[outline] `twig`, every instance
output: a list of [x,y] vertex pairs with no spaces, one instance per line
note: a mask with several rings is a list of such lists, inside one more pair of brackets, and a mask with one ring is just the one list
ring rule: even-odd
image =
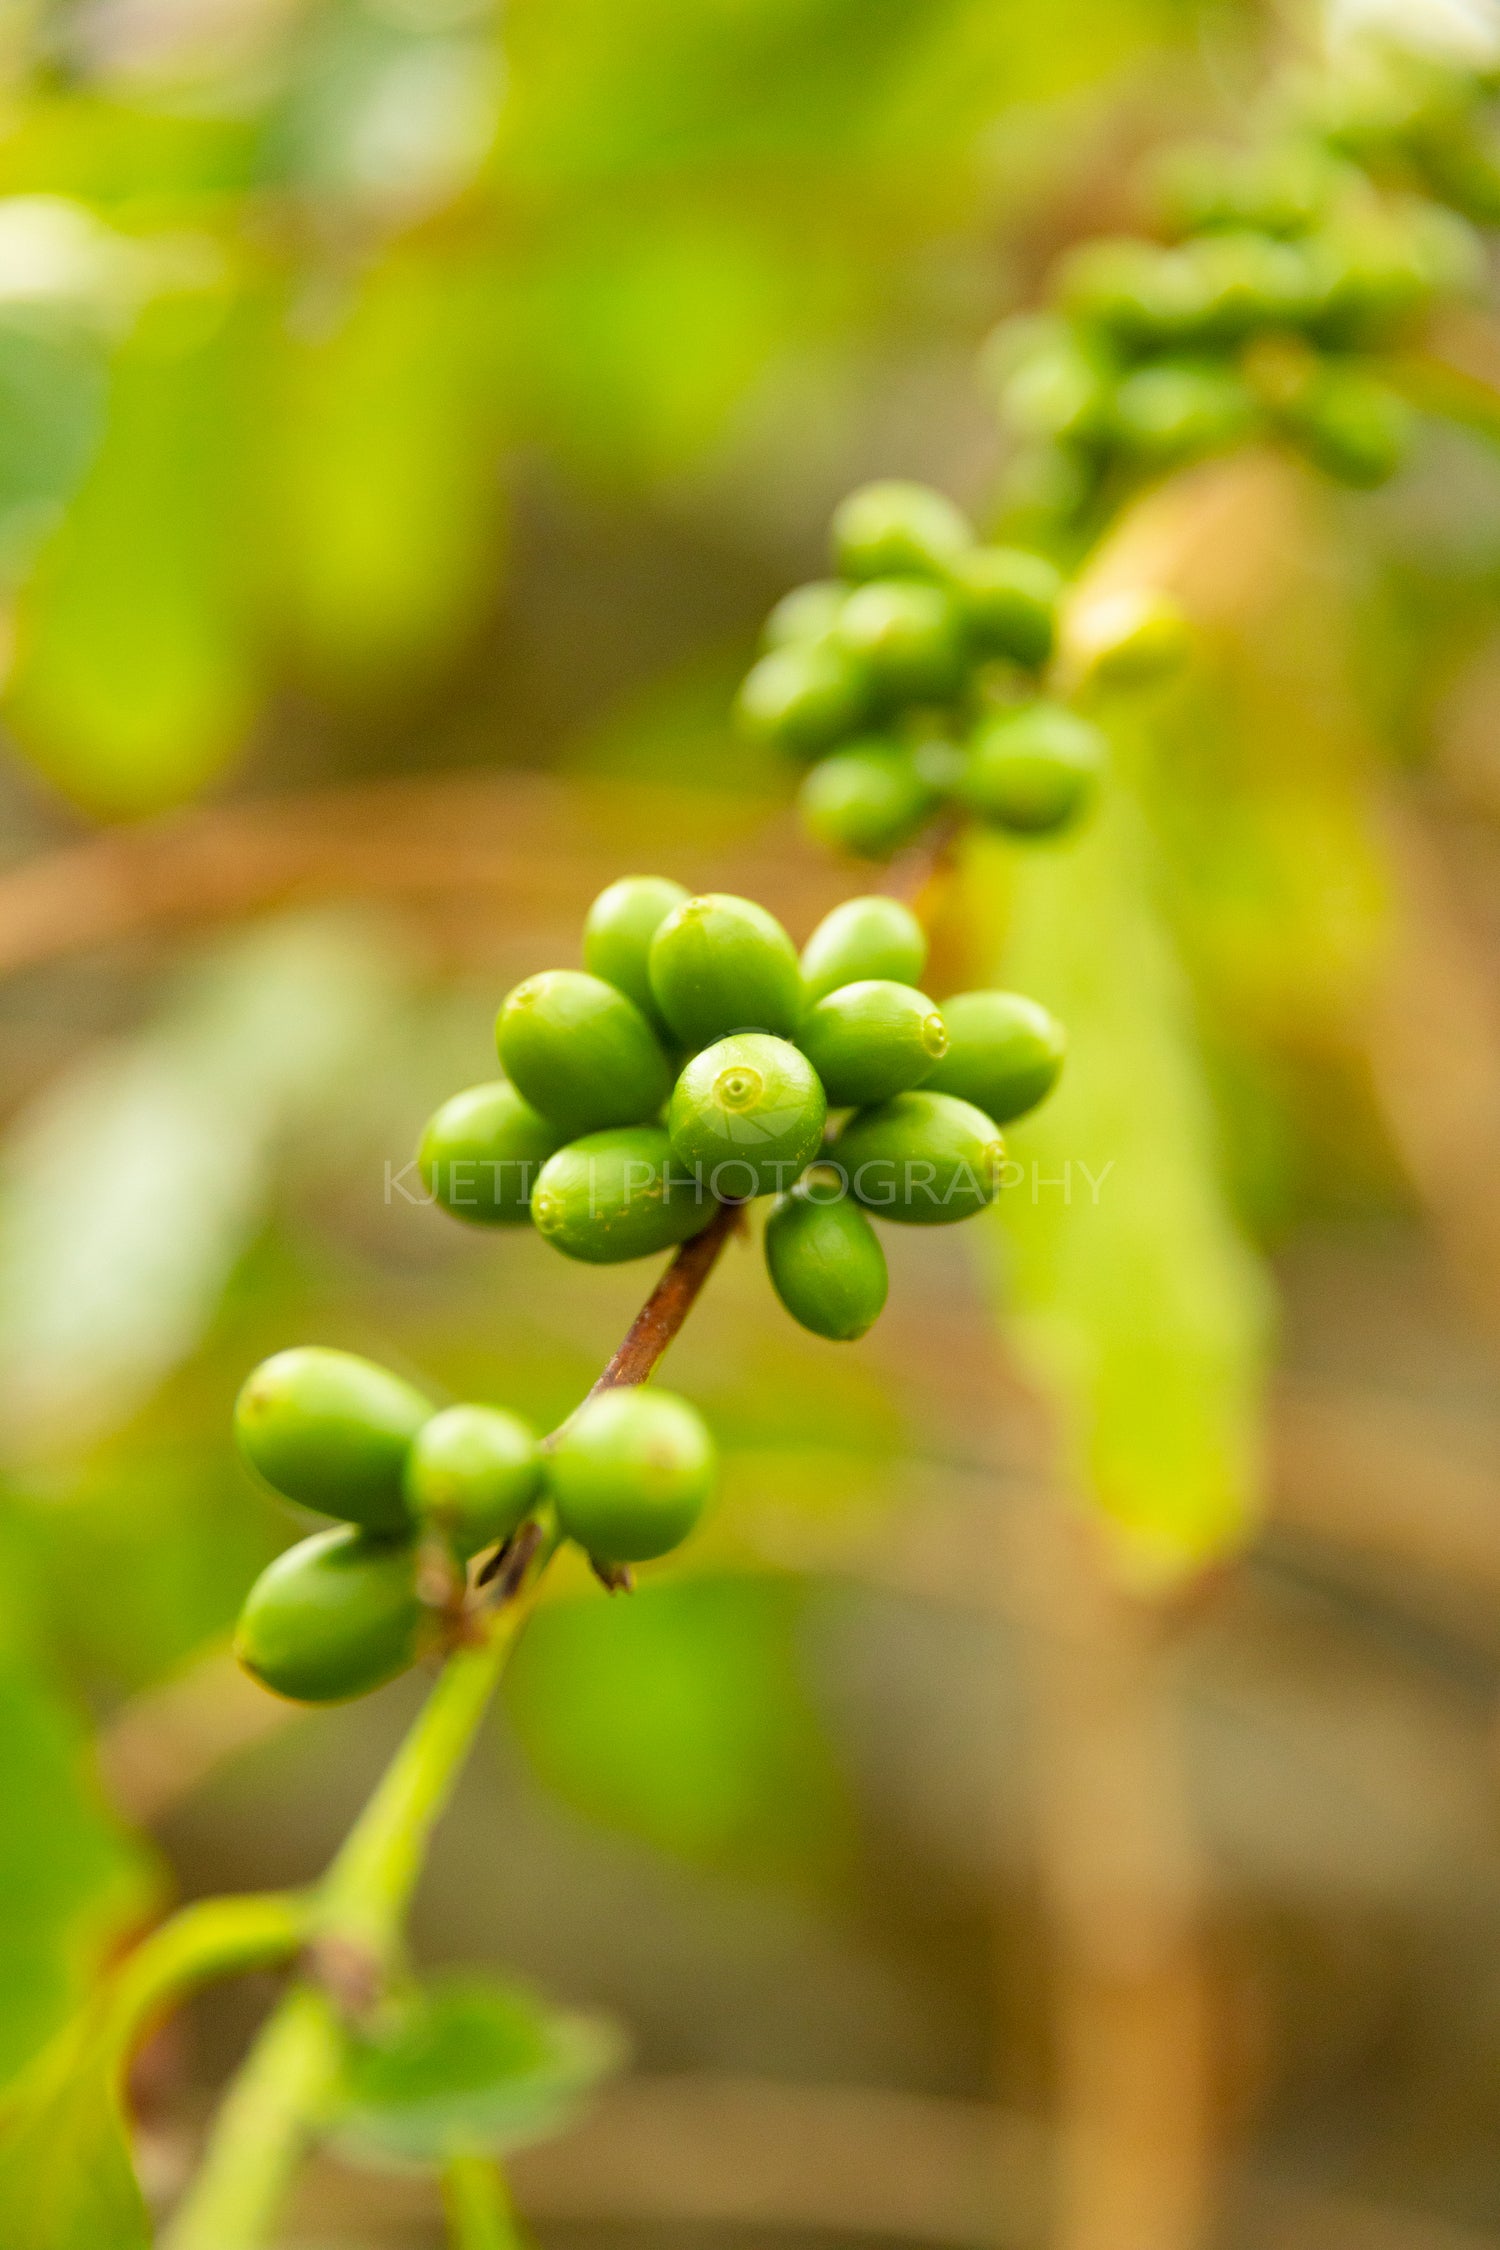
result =
[[724,1202],[703,1231],[681,1246],[631,1325],[623,1341],[588,1393],[589,1400],[610,1389],[645,1383],[680,1330],[713,1269],[730,1235],[743,1226],[742,1205]]

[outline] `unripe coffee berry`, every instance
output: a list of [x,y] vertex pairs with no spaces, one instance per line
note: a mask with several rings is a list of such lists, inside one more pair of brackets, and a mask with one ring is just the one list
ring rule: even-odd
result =
[[763,643],[768,650],[799,644],[810,644],[826,640],[836,623],[847,598],[848,588],[834,580],[809,582],[794,589],[782,598],[769,613],[763,632]]
[[911,908],[881,894],[846,900],[825,916],[810,936],[801,956],[802,979],[808,1002],[814,1002],[843,985],[872,978],[917,985],[927,962],[927,937]]
[[808,1058],[788,1041],[761,1034],[742,1034],[719,1041],[688,1061],[675,1087],[667,1117],[673,1153],[682,1168],[693,1173],[717,1200],[746,1200],[790,1185],[821,1144],[827,1108],[824,1088]]
[[650,984],[648,962],[651,942],[664,919],[690,895],[683,885],[664,877],[638,876],[622,878],[606,888],[592,903],[584,924],[583,953],[586,970],[624,993],[656,1028],[661,1028]]
[[946,587],[927,580],[909,577],[876,579],[851,593],[835,627],[834,642],[859,664],[878,698],[889,704],[942,701],[954,694],[963,676],[966,651],[957,603]]
[[496,1022],[497,1045],[504,1070],[528,1102],[567,1135],[640,1122],[658,1113],[671,1085],[671,1068],[650,1023],[625,994],[595,975],[555,969],[527,979],[506,998]]
[[929,1091],[946,1093],[974,1106],[1000,1126],[1032,1109],[1050,1093],[1060,1074],[1067,1047],[1063,1026],[1041,1005],[1016,993],[990,990],[955,995],[943,1003],[942,1013],[948,1034],[948,1050],[924,1082]]
[[1098,728],[1064,707],[1050,702],[1038,702],[984,719],[971,737],[968,762],[959,791],[965,803],[983,819],[1017,833],[1040,835],[1062,829],[1080,818],[1094,796],[1105,761],[1105,745]]
[[862,581],[898,576],[943,577],[953,562],[973,541],[972,529],[961,511],[941,493],[920,483],[885,479],[864,486],[849,495],[836,510],[832,526],[832,545],[837,564],[844,578]]
[[830,634],[813,642],[800,640],[773,649],[757,661],[741,684],[735,714],[744,733],[798,759],[815,758],[858,727],[868,704],[868,681],[861,663]]
[[1069,618],[1067,655],[1080,684],[1108,689],[1141,688],[1162,680],[1181,668],[1192,648],[1192,627],[1180,606],[1168,593],[1153,587],[1123,587],[1091,599]]
[[530,1224],[530,1196],[542,1165],[565,1137],[504,1079],[456,1093],[431,1116],[424,1130],[418,1153],[419,1171],[432,1197],[454,1216],[481,1225]]
[[829,850],[871,860],[886,860],[913,838],[935,808],[939,798],[908,747],[894,743],[868,739],[826,758],[807,775],[798,798],[799,814],[807,831]]
[[1003,1144],[993,1121],[969,1103],[924,1089],[902,1094],[881,1105],[854,1113],[830,1152],[855,1198],[882,1218],[902,1223],[928,1225],[950,1224],[974,1215],[994,1199],[1000,1184]]
[[508,1537],[519,1527],[542,1488],[543,1460],[538,1436],[520,1416],[488,1405],[464,1404],[445,1409],[428,1420],[413,1442],[406,1466],[406,1495],[412,1516],[419,1525],[437,1532],[462,1560]]
[[667,1132],[659,1126],[639,1126],[586,1135],[560,1149],[541,1170],[531,1206],[537,1229],[555,1249],[584,1262],[604,1264],[627,1261],[674,1247],[702,1230],[717,1208],[706,1186],[674,1161]]
[[686,900],[659,927],[650,950],[650,979],[658,1010],[679,1040],[694,1051],[730,1033],[755,1029],[784,1037],[792,1033],[802,1008],[802,989],[796,951],[781,924],[758,904],[728,894],[708,894]]
[[417,1592],[414,1548],[409,1541],[382,1538],[345,1526],[321,1533],[285,1551],[256,1579],[242,1608],[234,1648],[240,1663],[275,1694],[301,1703],[331,1703],[363,1695],[408,1668],[422,1651],[425,1614]]
[[781,1303],[802,1326],[830,1340],[856,1340],[872,1327],[887,1300],[888,1274],[884,1253],[870,1221],[847,1193],[837,1169],[815,1164],[802,1181],[774,1204],[766,1223],[764,1244],[768,1272]]
[[716,1469],[715,1451],[707,1427],[695,1409],[676,1395],[649,1389],[623,1388],[605,1392],[585,1403],[557,1435],[548,1463],[548,1481],[561,1529],[591,1555],[606,1563],[625,1564],[655,1559],[679,1545],[695,1527],[712,1492]]
[[279,1494],[308,1507],[381,1532],[399,1532],[408,1526],[403,1484],[406,1458],[412,1440],[433,1411],[429,1401],[410,1384],[369,1360],[343,1351],[302,1346],[273,1355],[254,1370],[239,1392],[234,1415],[235,1435],[244,1457]]
[[1052,651],[1062,580],[1057,568],[1040,555],[1013,547],[974,547],[953,565],[952,578],[968,643],[978,655],[1007,657],[1031,669],[1044,666]]
[[814,1004],[799,1027],[798,1043],[820,1078],[829,1102],[837,1107],[874,1104],[925,1082],[948,1048],[948,1035],[942,1015],[925,995],[910,985],[884,980],[866,980],[845,985]]

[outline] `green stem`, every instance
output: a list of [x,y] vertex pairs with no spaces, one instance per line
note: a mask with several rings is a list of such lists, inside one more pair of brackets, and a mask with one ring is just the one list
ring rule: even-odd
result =
[[524,2239],[519,2230],[504,2175],[495,2160],[478,2154],[453,2157],[444,2170],[442,2187],[450,2250],[524,2250]]
[[[422,1709],[315,1894],[309,1919],[313,1944],[334,1979],[346,1967],[378,1979],[391,1963],[433,1828],[447,1804],[558,1540],[554,1532],[536,1555],[525,1592],[492,1617],[483,1641],[451,1655]],[[340,2050],[339,2021],[330,1993],[321,1986],[301,1982],[287,1994],[263,2028],[221,2107],[202,2166],[163,2238],[163,2250],[260,2250],[336,2081]]]
[[261,1894],[199,1901],[179,1911],[134,1949],[121,1964],[103,2000],[102,2034],[122,2063],[154,2017],[171,2008],[201,1984],[284,1962],[298,1952],[310,1931],[310,1901],[306,1894]]

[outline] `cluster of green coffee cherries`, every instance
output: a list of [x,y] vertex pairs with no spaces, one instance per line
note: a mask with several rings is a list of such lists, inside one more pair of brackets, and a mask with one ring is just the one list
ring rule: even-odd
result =
[[1164,239],[1098,238],[1067,253],[1054,276],[1051,311],[1009,320],[996,332],[985,355],[1006,422],[1024,445],[1016,476],[1019,496],[1066,515],[1141,478],[1266,437],[1289,443],[1338,480],[1368,488],[1389,479],[1408,454],[1416,417],[1395,380],[1394,354],[1414,340],[1438,300],[1477,292],[1487,272],[1482,242],[1467,221],[1428,195],[1389,191],[1317,136],[1304,131],[1258,149],[1182,148],[1160,165],[1154,188]]
[[442,1640],[444,1614],[462,1594],[477,1558],[502,1550],[528,1520],[547,1508],[611,1585],[629,1565],[668,1553],[692,1532],[712,1491],[716,1463],[709,1431],[690,1403],[657,1389],[614,1389],[592,1396],[546,1445],[520,1415],[486,1403],[435,1407],[417,1387],[376,1363],[343,1351],[308,1346],[279,1352],[256,1368],[242,1388],[235,1411],[236,1436],[244,1458],[277,1495],[338,1522],[287,1549],[260,1575],[244,1603],[235,1644],[240,1660],[263,1684],[286,1699],[319,1704],[363,1695],[406,1669]]
[[930,486],[895,480],[864,485],[844,499],[833,518],[831,542],[838,578],[803,584],[774,607],[765,627],[763,652],[741,685],[737,716],[744,731],[810,766],[798,800],[803,823],[819,843],[855,857],[884,861],[908,844],[946,807],[1021,838],[1053,834],[1080,819],[1096,790],[1105,758],[1104,737],[1093,722],[1042,690],[1041,677],[1054,651],[1063,581],[1053,562],[1026,548],[983,544],[957,505]]
[[912,1225],[946,1224],[973,1216],[995,1197],[1004,1156],[999,1127],[1045,1097],[1062,1067],[1063,1032],[1047,1011],[1017,994],[973,991],[936,1005],[920,988],[927,939],[909,907],[881,895],[845,901],[817,926],[800,957],[783,926],[759,904],[726,894],[692,895],[666,878],[626,877],[596,899],[584,924],[583,970],[555,969],[527,979],[506,997],[496,1027],[503,1078],[455,1095],[427,1123],[418,1158],[431,1195],[457,1217],[489,1226],[528,1221],[563,1254],[605,1264],[658,1253],[696,1237],[726,1206],[774,1196],[763,1235],[770,1279],[785,1308],[807,1329],[832,1340],[853,1340],[871,1328],[887,1298],[887,1264],[869,1215]]

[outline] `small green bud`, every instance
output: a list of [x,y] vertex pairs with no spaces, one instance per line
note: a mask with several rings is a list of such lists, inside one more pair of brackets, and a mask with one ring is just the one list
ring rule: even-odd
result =
[[887,980],[864,980],[842,986],[813,1005],[799,1027],[798,1042],[822,1082],[828,1101],[836,1107],[874,1104],[925,1082],[948,1048],[948,1036],[942,1015],[925,995],[909,985]]
[[816,926],[801,955],[802,980],[810,1003],[847,984],[877,977],[915,986],[924,971],[927,955],[927,937],[911,908],[894,899],[875,895],[845,900]]
[[1105,745],[1098,728],[1061,705],[1039,702],[986,718],[974,732],[960,795],[972,811],[995,825],[1021,834],[1040,835],[1066,828],[1080,818],[1095,794],[1105,761]]
[[564,1254],[588,1263],[609,1264],[651,1255],[684,1242],[707,1226],[717,1207],[705,1186],[674,1164],[667,1132],[657,1125],[614,1129],[582,1137],[559,1150],[542,1169],[533,1196],[533,1217],[541,1235]]
[[802,1007],[802,989],[795,947],[778,921],[758,904],[727,894],[707,894],[686,900],[659,926],[649,956],[651,985],[659,1011],[679,1040],[694,1051],[729,1033],[754,1029],[786,1037],[794,1028]]
[[716,1201],[745,1200],[790,1185],[821,1144],[827,1108],[824,1088],[811,1064],[798,1048],[779,1038],[753,1033],[731,1036],[700,1052],[683,1070],[671,1099],[668,1124],[673,1154],[682,1168],[699,1178]]
[[562,1132],[571,1135],[640,1122],[658,1114],[671,1086],[671,1068],[649,1021],[625,994],[595,975],[555,969],[527,979],[506,998],[496,1023],[497,1046],[505,1071],[527,1101]]
[[650,984],[648,963],[651,942],[664,919],[691,895],[683,885],[665,877],[638,876],[622,878],[609,886],[593,902],[584,923],[583,951],[585,970],[623,992],[657,1029],[661,1029]]
[[942,1014],[948,1034],[948,1048],[925,1082],[928,1091],[946,1093],[979,1109],[997,1125],[1003,1125],[1037,1106],[1051,1091],[1060,1074],[1066,1051],[1066,1034],[1062,1026],[1043,1006],[1020,995],[994,989],[955,995],[943,1003]]
[[907,745],[872,737],[828,757],[810,771],[798,796],[798,810],[807,833],[828,849],[871,860],[886,860],[913,838],[935,808],[939,798]]
[[859,660],[833,633],[822,639],[791,642],[773,649],[754,664],[741,685],[735,708],[743,732],[799,759],[814,758],[858,727],[868,704],[868,680]]
[[1004,656],[1032,669],[1044,666],[1052,652],[1062,580],[1059,570],[1042,556],[1014,547],[975,547],[957,560],[951,574],[968,640],[973,650],[986,656]]
[[409,1541],[386,1539],[344,1525],[311,1537],[284,1552],[257,1578],[244,1603],[235,1638],[235,1652],[241,1664],[269,1690],[289,1700],[317,1704],[343,1701],[365,1694],[409,1667],[422,1651],[425,1614],[417,1592],[414,1548]]
[[564,1136],[503,1078],[454,1095],[435,1112],[425,1127],[418,1153],[418,1167],[429,1194],[454,1216],[479,1225],[530,1224],[530,1196],[541,1166],[560,1144]]
[[380,1532],[398,1532],[409,1526],[402,1485],[408,1448],[434,1409],[418,1390],[389,1371],[355,1354],[318,1347],[299,1347],[280,1352],[259,1365],[242,1386],[234,1411],[235,1436],[245,1458],[278,1493],[300,1504]]
[[713,1490],[717,1464],[713,1442],[701,1416],[684,1399],[655,1389],[619,1388],[589,1399],[560,1430],[548,1463],[548,1481],[562,1530],[596,1559],[619,1565],[654,1559],[677,1547],[695,1527]]
[[848,1195],[836,1167],[815,1164],[798,1184],[774,1204],[766,1223],[764,1243],[768,1272],[781,1303],[802,1326],[830,1340],[855,1340],[867,1333],[883,1309],[888,1290],[888,1273],[883,1249],[866,1215]]
[[413,1442],[405,1470],[408,1506],[417,1523],[438,1533],[462,1560],[509,1537],[525,1518],[543,1485],[543,1459],[537,1435],[521,1417],[501,1408],[465,1403],[444,1410],[428,1420]]
[[946,587],[920,578],[876,578],[849,594],[834,632],[835,645],[848,653],[870,681],[877,696],[890,703],[942,701],[953,695],[963,680],[966,656],[961,622],[955,598]]
[[962,512],[941,493],[918,483],[886,479],[857,489],[841,503],[833,518],[832,543],[837,566],[845,578],[861,582],[899,576],[942,578],[955,557],[973,541],[972,529]]
[[855,1199],[883,1218],[901,1223],[931,1225],[954,1223],[976,1214],[993,1200],[999,1187],[1004,1146],[994,1122],[970,1103],[923,1088],[853,1114],[830,1152]]
[[836,581],[824,580],[807,583],[794,589],[783,597],[769,613],[763,631],[763,644],[767,651],[799,644],[808,645],[825,642],[836,625],[847,597],[848,587]]

